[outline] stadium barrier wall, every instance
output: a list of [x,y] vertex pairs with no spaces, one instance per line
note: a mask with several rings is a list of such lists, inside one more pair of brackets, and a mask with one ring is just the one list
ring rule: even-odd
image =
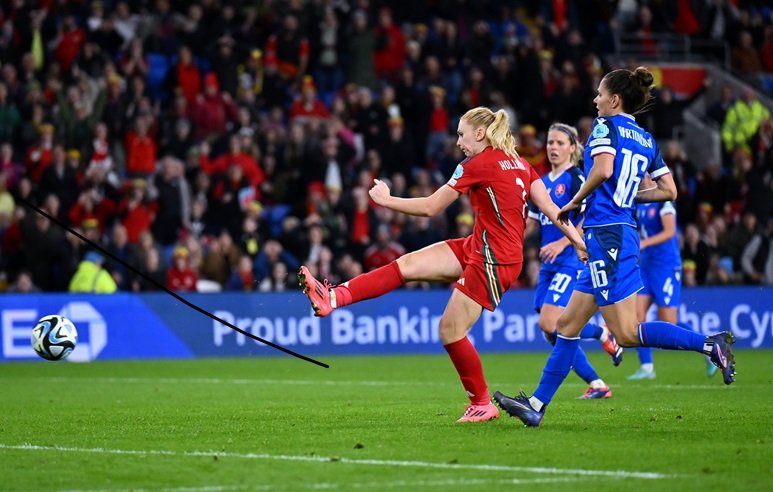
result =
[[[79,342],[69,361],[132,359],[249,356],[277,356],[281,353],[234,331],[165,294],[141,294],[119,293],[107,295],[46,294],[38,295],[0,295],[0,332],[2,343],[0,361],[39,360],[30,346],[30,332],[36,321],[44,315],[58,313],[73,319],[78,330]],[[250,333],[308,356],[419,353],[443,353],[437,332],[437,324],[450,293],[446,290],[426,291],[395,291],[381,298],[334,311],[329,317],[322,319],[312,317],[306,297],[299,293],[255,293],[189,294],[185,298]],[[684,289],[678,316],[695,330],[707,334],[729,328],[736,335],[738,348],[773,348],[773,288],[734,287]],[[537,325],[538,316],[532,309],[532,290],[514,290],[505,295],[499,309],[493,313],[485,311],[471,333],[474,343],[483,352],[547,351],[550,347],[544,340]],[[588,349],[597,349],[599,345],[588,342]]]

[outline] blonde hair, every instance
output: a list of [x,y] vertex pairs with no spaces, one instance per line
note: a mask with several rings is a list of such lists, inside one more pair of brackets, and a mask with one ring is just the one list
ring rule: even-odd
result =
[[570,161],[576,166],[578,165],[582,156],[584,151],[584,147],[578,140],[578,132],[576,128],[570,125],[562,123],[554,123],[549,127],[548,132],[553,131],[558,131],[566,134],[569,139],[571,145],[575,145],[575,150],[570,157]]
[[475,129],[482,127],[486,129],[485,135],[488,142],[496,149],[501,150],[510,156],[515,158],[519,157],[516,148],[515,140],[510,130],[509,123],[509,119],[506,112],[501,109],[495,112],[485,107],[476,107],[466,112],[461,119],[469,123]]

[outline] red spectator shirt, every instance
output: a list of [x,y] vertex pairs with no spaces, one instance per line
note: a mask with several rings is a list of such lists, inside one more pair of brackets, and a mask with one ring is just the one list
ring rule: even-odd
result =
[[540,178],[528,162],[521,158],[513,158],[502,151],[487,147],[484,151],[461,162],[446,185],[461,193],[468,193],[475,218],[473,233],[465,240],[464,249],[466,256],[472,260],[492,264],[508,264],[523,263],[523,240],[529,195],[531,184]]
[[196,292],[197,275],[195,271],[191,269],[179,270],[173,267],[167,271],[167,288],[177,292]]

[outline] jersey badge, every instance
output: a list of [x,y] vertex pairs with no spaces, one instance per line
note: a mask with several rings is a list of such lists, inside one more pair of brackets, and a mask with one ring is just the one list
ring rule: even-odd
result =
[[556,197],[560,197],[564,195],[566,188],[565,184],[561,183],[560,183],[556,186],[555,193]]
[[600,120],[593,129],[592,134],[591,134],[593,138],[602,138],[608,135],[609,131],[608,127]]

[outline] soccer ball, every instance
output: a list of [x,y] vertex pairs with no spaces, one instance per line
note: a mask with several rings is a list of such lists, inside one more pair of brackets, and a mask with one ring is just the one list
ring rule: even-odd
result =
[[57,315],[47,315],[40,319],[32,330],[31,339],[32,346],[36,353],[41,357],[48,360],[61,360],[67,358],[76,346],[77,342],[77,331],[73,323],[68,319],[63,316]]

